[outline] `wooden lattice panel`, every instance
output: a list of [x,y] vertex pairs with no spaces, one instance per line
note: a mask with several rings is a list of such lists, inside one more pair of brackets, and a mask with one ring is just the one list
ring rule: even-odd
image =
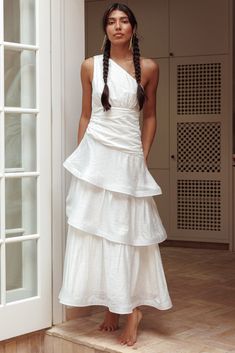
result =
[[180,115],[205,114],[221,114],[221,63],[216,63],[188,64],[177,65],[177,114]]
[[221,172],[221,122],[183,122],[177,124],[177,172]]
[[219,231],[221,230],[221,182],[218,180],[177,180],[177,229],[194,230]]

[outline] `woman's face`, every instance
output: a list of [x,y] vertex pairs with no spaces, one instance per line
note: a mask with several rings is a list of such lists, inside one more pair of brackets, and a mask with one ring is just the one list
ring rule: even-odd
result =
[[127,14],[119,10],[114,10],[109,14],[106,29],[107,36],[111,43],[116,44],[123,44],[127,42],[129,43],[131,37],[133,32],[131,24],[128,18]]

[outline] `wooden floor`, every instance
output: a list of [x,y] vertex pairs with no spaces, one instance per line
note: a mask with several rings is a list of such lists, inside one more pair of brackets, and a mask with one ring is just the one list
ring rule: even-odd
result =
[[60,325],[55,326],[47,331],[45,342],[46,346],[45,353],[75,353],[132,352],[136,350],[142,353],[210,353],[235,352],[235,253],[224,250],[194,249],[184,248],[161,247],[161,253],[170,294],[173,304],[173,308],[164,312],[148,306],[140,307],[144,315],[138,331],[138,340],[133,347],[121,346],[115,339],[120,333],[126,318],[123,314],[120,321],[121,329],[114,332],[101,332],[97,330],[98,324],[102,321],[103,313],[97,313],[92,316],[69,321]]

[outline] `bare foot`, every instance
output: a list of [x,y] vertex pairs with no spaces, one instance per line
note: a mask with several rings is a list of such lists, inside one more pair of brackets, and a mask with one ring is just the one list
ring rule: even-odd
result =
[[104,331],[104,330],[109,331],[113,331],[119,329],[118,323],[119,321],[120,314],[110,312],[109,309],[107,309],[105,315],[105,317],[103,323],[99,326],[99,330]]
[[137,308],[135,308],[131,314],[128,314],[127,320],[126,324],[122,333],[118,338],[119,343],[123,344],[127,344],[128,346],[132,346],[137,340],[137,332],[139,323],[143,316],[141,311]]

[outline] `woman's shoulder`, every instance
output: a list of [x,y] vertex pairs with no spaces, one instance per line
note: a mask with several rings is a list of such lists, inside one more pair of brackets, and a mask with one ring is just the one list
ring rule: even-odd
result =
[[91,83],[93,75],[94,67],[94,59],[93,57],[89,57],[85,59],[84,59],[81,65],[81,70],[82,76],[83,74],[85,78],[87,76],[89,79]]
[[98,54],[87,58],[83,60],[82,64],[82,68],[86,69],[87,70],[92,70],[94,65],[94,60],[100,60],[102,58],[102,54]]
[[82,63],[82,67],[86,69],[88,69],[92,67],[93,67],[93,65],[94,57],[89,57],[85,59],[84,59]]
[[98,54],[84,59],[81,65],[81,70],[86,76],[86,74],[88,75],[91,82],[92,82],[94,70],[94,60],[102,60],[102,54]]
[[143,82],[152,82],[157,78],[159,77],[159,65],[156,60],[150,59],[151,58],[140,57],[140,61],[142,76]]
[[142,70],[143,70],[151,74],[158,71],[159,69],[159,65],[156,60],[149,58],[144,57],[140,57],[140,62]]

